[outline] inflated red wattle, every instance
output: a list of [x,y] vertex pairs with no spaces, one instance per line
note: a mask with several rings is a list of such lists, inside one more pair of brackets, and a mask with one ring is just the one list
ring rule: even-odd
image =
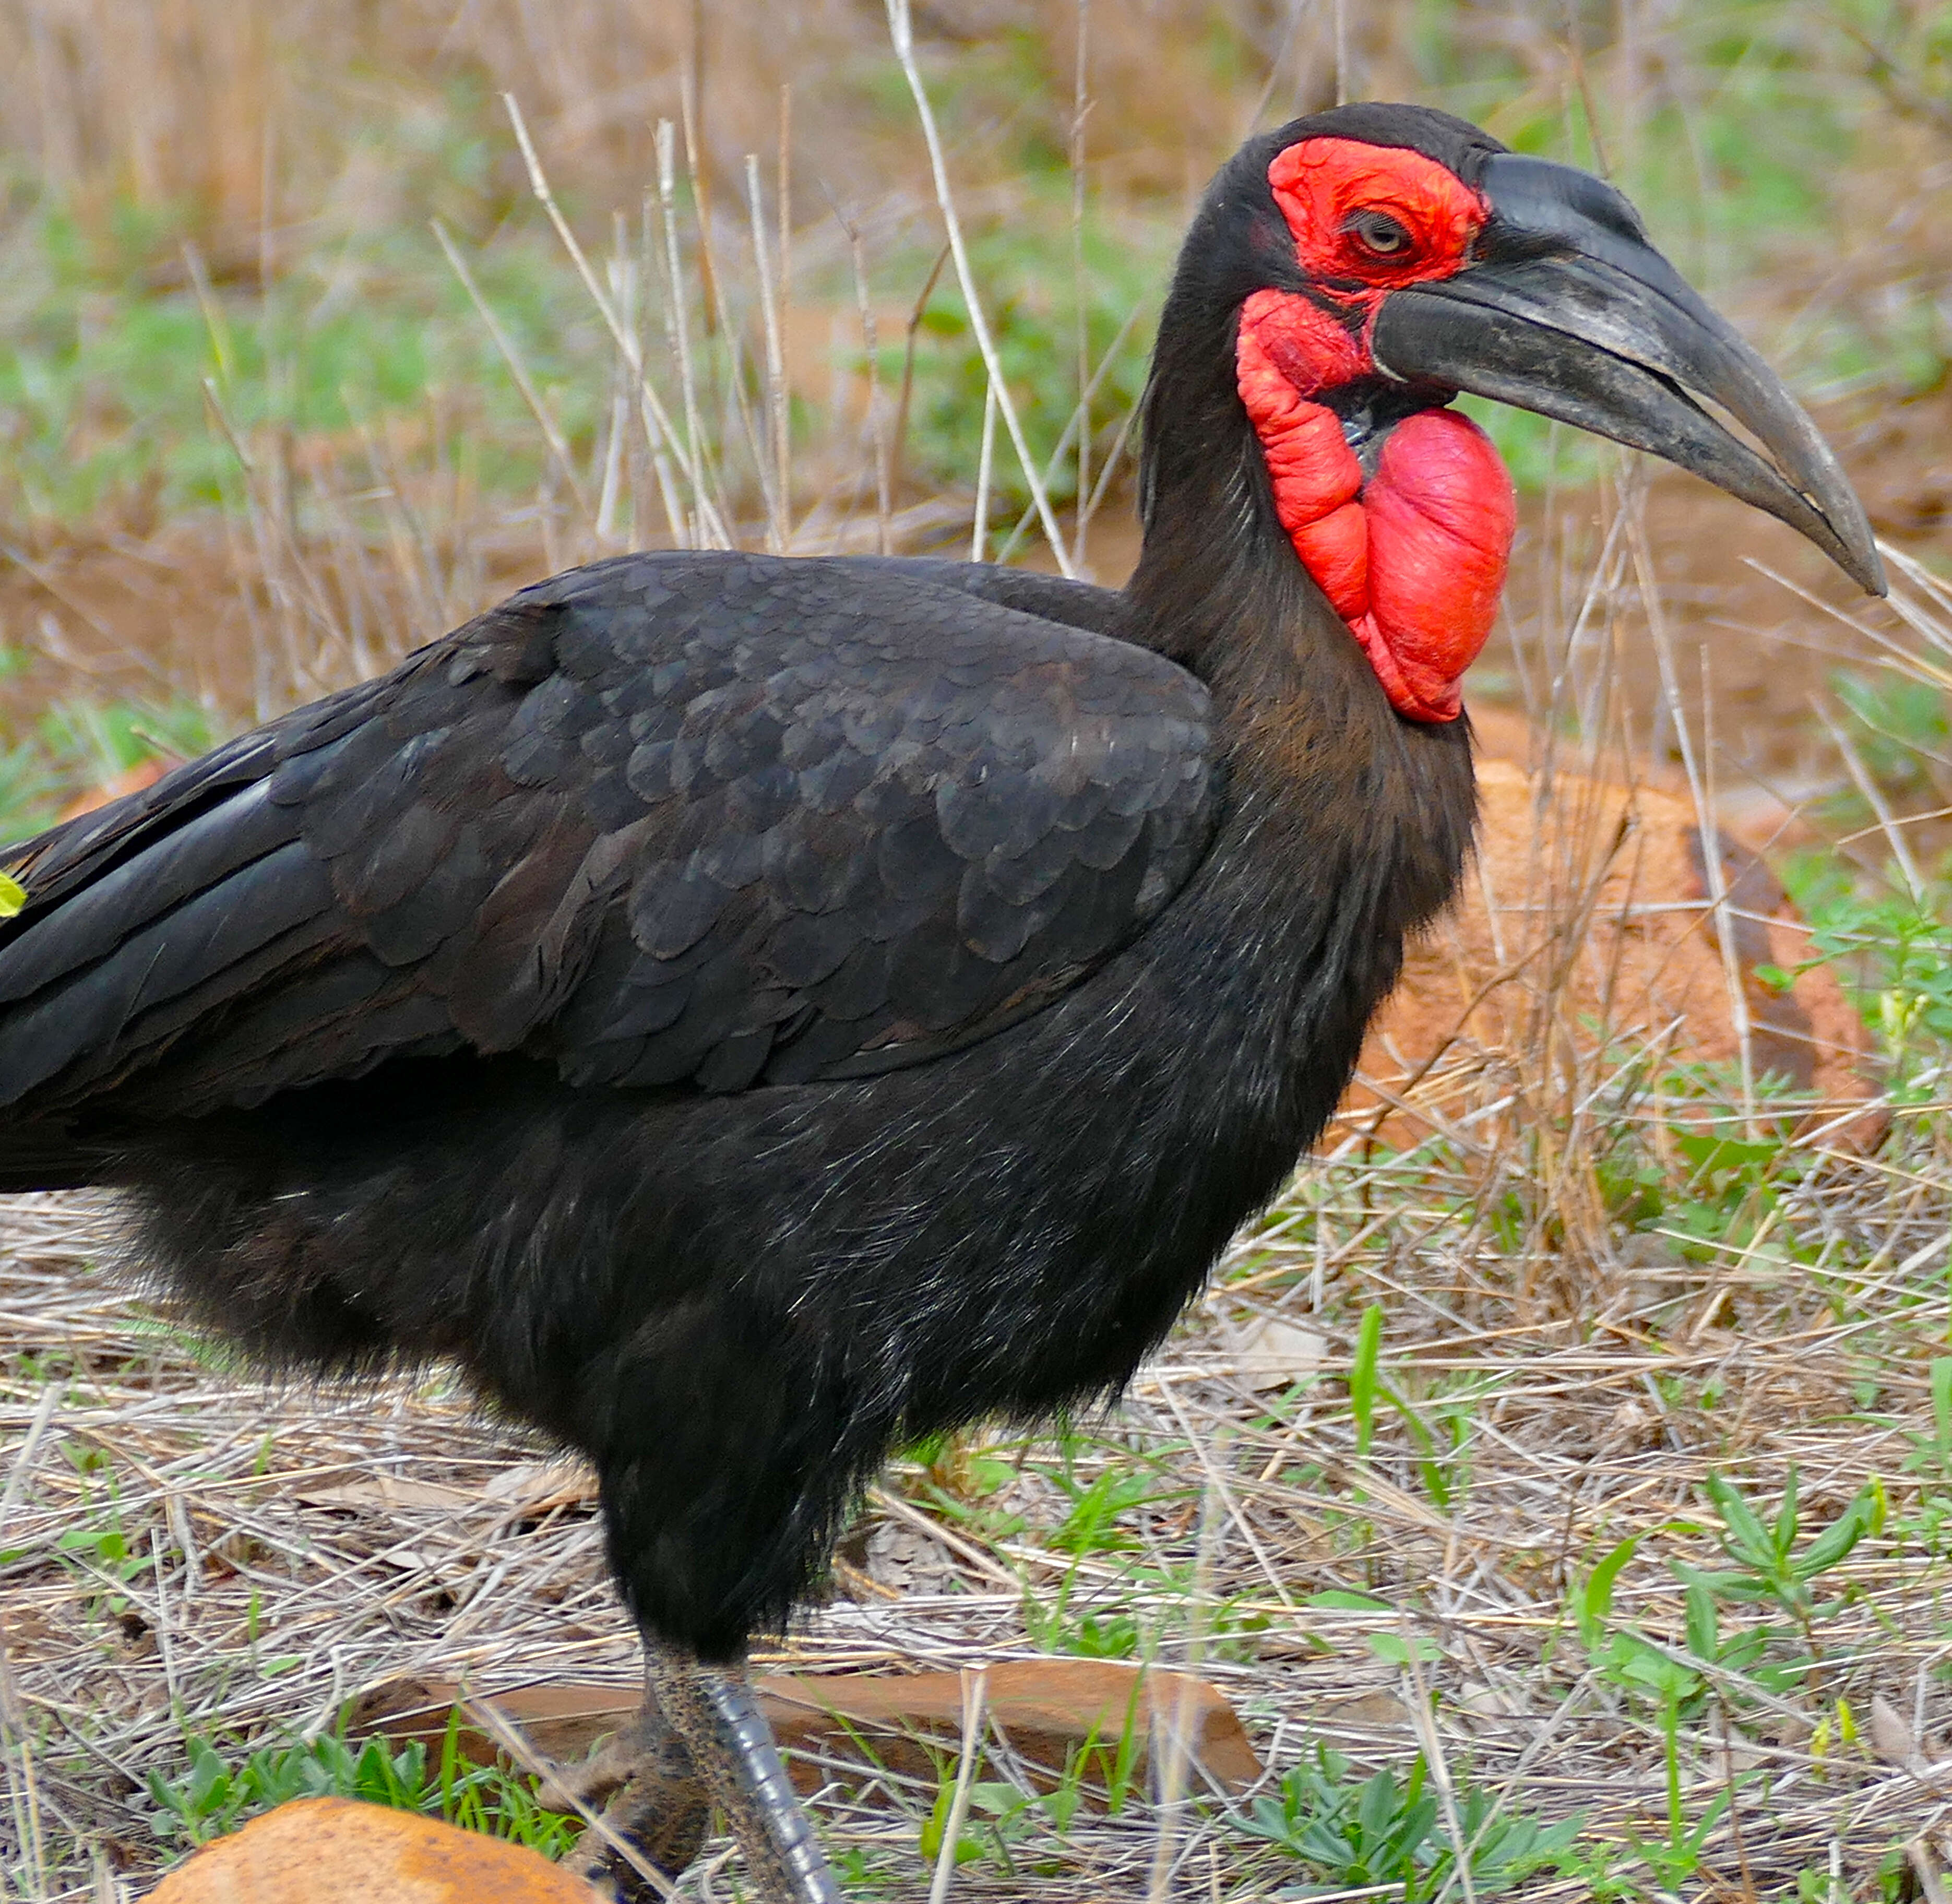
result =
[[1374,477],[1367,484],[1334,411],[1311,399],[1312,392],[1348,381],[1365,369],[1356,339],[1305,298],[1262,290],[1244,301],[1235,352],[1237,386],[1262,449],[1278,514],[1298,556],[1364,649],[1392,705],[1406,718],[1432,723],[1453,720],[1462,709],[1459,681],[1488,637],[1503,583],[1516,517],[1512,485],[1494,447],[1470,420],[1446,409],[1417,412],[1394,427],[1384,441]]
[[1362,505],[1367,526],[1369,617],[1353,624],[1399,712],[1425,721],[1453,720],[1462,708],[1459,683],[1489,637],[1503,590],[1516,520],[1514,488],[1500,457],[1484,432],[1467,417],[1446,409],[1415,413],[1394,427],[1384,442],[1375,477],[1362,491]]
[[[1322,339],[1313,357],[1303,358],[1294,336],[1290,305],[1319,317],[1305,301],[1263,291],[1249,298],[1243,308],[1237,352],[1237,383],[1260,439],[1279,517],[1303,563],[1344,619],[1352,621],[1367,610],[1367,533],[1357,498],[1363,484],[1361,468],[1332,411],[1306,399],[1300,386],[1322,358],[1353,354],[1347,333],[1330,319],[1321,318],[1334,343]],[[1320,365],[1325,377],[1345,374],[1345,364],[1333,361]]]

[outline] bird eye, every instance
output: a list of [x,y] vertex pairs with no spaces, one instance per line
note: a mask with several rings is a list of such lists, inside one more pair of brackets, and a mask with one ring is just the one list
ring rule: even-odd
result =
[[1410,233],[1397,220],[1381,211],[1369,211],[1356,212],[1345,222],[1342,230],[1362,250],[1377,258],[1400,260],[1411,251],[1414,244]]

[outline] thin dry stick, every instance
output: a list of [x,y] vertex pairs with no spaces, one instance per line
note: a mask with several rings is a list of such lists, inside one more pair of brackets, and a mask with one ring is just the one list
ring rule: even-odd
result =
[[[155,664],[140,648],[131,643],[89,607],[83,597],[64,586],[58,573],[11,543],[0,542],[0,557],[13,563],[111,646],[119,658],[133,659],[158,684],[173,691],[180,685]],[[77,658],[69,662],[67,655],[57,657],[86,672],[100,671],[89,667]]]
[[956,1853],[962,1827],[966,1819],[974,1770],[980,1757],[987,1699],[987,1668],[964,1669],[961,1676],[962,1707],[962,1747],[953,1796],[931,1881],[928,1904],[945,1904],[956,1865]]
[[883,1512],[931,1538],[1001,1585],[1012,1591],[1020,1591],[1023,1583],[999,1565],[980,1547],[918,1510],[898,1496],[878,1487],[868,1490],[868,1501]]
[[[791,85],[781,84],[777,169],[777,300],[782,333],[786,330],[792,299],[792,243],[790,160],[791,143]],[[779,395],[782,410],[775,438],[780,493],[790,507],[790,389],[783,370]]]
[[1746,1904],[1752,1904],[1758,1898],[1740,1815],[1740,1799],[1733,1762],[1727,1705],[1725,1699],[1718,1702],[1720,1726],[1721,1759],[1724,1790],[1727,1799],[1726,1812],[1738,1865]]
[[[731,539],[704,490],[693,446],[680,443],[661,399],[648,378],[638,341],[623,325],[555,199],[515,95],[503,94],[503,100],[525,162],[532,192],[543,208],[591,299],[637,380],[640,402],[647,418],[647,435],[670,441],[679,455],[680,467],[693,489],[696,506],[721,546],[731,547]],[[681,518],[671,524],[674,534],[681,528]]]
[[768,517],[768,539],[774,553],[785,554],[791,539],[787,432],[789,408],[780,314],[765,230],[757,156],[749,153],[746,158],[746,180],[765,346],[770,466],[762,459],[761,473]]
[[705,86],[704,36],[704,0],[691,0],[688,55],[680,67],[680,107],[686,143],[687,169],[692,181],[698,220],[704,238],[699,256],[707,336],[711,335],[713,312],[721,308],[715,261],[708,236],[711,222],[709,170],[702,161],[699,133]]
[[[656,141],[658,191],[664,239],[663,260],[665,283],[665,321],[668,349],[677,367],[686,421],[686,439],[695,466],[702,474],[706,467],[694,363],[691,348],[678,235],[675,197],[674,129],[668,120],[659,122]],[[679,546],[691,546],[694,538],[688,533],[679,537]]]
[[1124,454],[1131,429],[1139,417],[1139,406],[1136,404],[1128,408],[1115,433],[1106,456],[1102,461],[1092,495],[1082,514],[1087,524],[1095,515],[1108,491]]
[[1853,745],[1822,705],[1813,703],[1815,713],[1836,747],[1854,784],[1877,818],[1877,830],[1882,834],[1904,877],[1913,902],[1922,907],[1927,903],[1927,889],[1923,877],[1888,803]]
[[[613,540],[623,482],[624,445],[629,427],[630,411],[626,366],[619,356],[612,370],[611,398],[602,461],[602,477],[596,515],[595,533],[601,542]],[[613,215],[613,256],[606,264],[606,277],[627,329],[634,335],[637,330],[637,284],[636,262],[628,249],[624,216],[621,211]]]
[[64,1380],[57,1380],[46,1383],[32,1418],[24,1439],[13,1461],[3,1492],[0,1492],[0,1532],[4,1532],[9,1516],[20,1500],[32,1475],[39,1446],[67,1385]]
[[780,295],[783,310],[789,307],[791,301],[792,239],[791,181],[792,89],[790,83],[782,83],[780,89],[776,183],[777,224],[777,254],[780,267]]
[[164,1534],[161,1528],[152,1526],[149,1530],[152,1575],[155,1587],[157,1614],[155,1627],[167,1691],[173,1709],[181,1710],[182,1699],[177,1675],[174,1646],[167,1602],[167,1582],[164,1558]]
[[877,503],[877,548],[883,556],[892,553],[890,456],[887,430],[881,402],[877,325],[871,302],[860,233],[853,222],[835,205],[833,210],[847,238],[865,356],[866,419],[872,449]]
[[[1885,561],[1933,600],[1941,611],[1952,615],[1952,589],[1916,559],[1903,550],[1879,539],[1876,546]],[[1952,647],[1952,629],[1925,624],[1919,630],[1933,645],[1942,649]]]
[[[1916,1881],[1919,1894],[1927,1904],[1952,1904],[1942,1879],[1929,1841],[1922,1835],[1909,1841],[1904,1848],[1908,1867]],[[1833,1876],[1832,1896],[1841,1900],[1846,1894],[1837,1878]],[[1841,1862],[1833,1856],[1833,1867]]]
[[1697,817],[1702,845],[1704,873],[1728,997],[1731,1020],[1736,1033],[1744,1118],[1752,1124],[1755,1115],[1753,1044],[1747,1002],[1728,902],[1718,830],[1678,686],[1669,634],[1639,508],[1622,504],[1628,518],[1627,533],[1642,604]]
[[1416,1636],[1406,1616],[1400,1621],[1400,1635],[1405,1648],[1404,1670],[1412,1684],[1411,1715],[1429,1774],[1435,1784],[1447,1831],[1456,1852],[1452,1875],[1459,1884],[1466,1904],[1477,1904],[1472,1865],[1477,1840],[1466,1841],[1456,1803],[1454,1785],[1441,1737],[1436,1727],[1431,1702],[1418,1652]]
[[[715,264],[708,277],[712,291],[717,332],[722,338],[727,361],[723,390],[735,414],[763,494],[769,489],[767,452],[747,397],[740,333],[727,299],[726,276]],[[699,256],[702,258],[712,255],[713,242],[710,226],[703,218],[701,208],[694,207],[700,214],[698,223]]]
[[1569,64],[1582,106],[1596,170],[1603,177],[1610,177],[1612,170],[1604,145],[1584,59],[1575,0],[1566,0],[1566,42]]
[[16,1843],[30,1860],[34,1897],[45,1896],[46,1891],[46,1862],[39,1811],[39,1779],[35,1769],[32,1744],[13,1679],[6,1622],[0,1618],[0,1749],[10,1746],[18,1757],[20,1771],[9,1778],[11,1809],[14,1812]]
[[1161,1378],[1156,1387],[1200,1462],[1207,1485],[1216,1496],[1256,1558],[1275,1595],[1284,1607],[1292,1609],[1294,1602],[1272,1560],[1233,1496],[1204,1442],[1196,1432],[1171,1382]]
[[[1099,386],[1109,373],[1146,306],[1143,301],[1132,308],[1100,362],[1086,389],[1087,399],[1095,396]],[[1075,405],[1043,469],[1043,479],[1046,488],[1054,478],[1087,411],[1086,404]],[[1093,512],[1103,492],[1109,471],[1114,468],[1130,427],[1137,416],[1136,406],[1128,415],[1105,461],[1088,514]],[[1028,530],[1037,514],[1034,500],[1025,509],[999,550],[998,561],[1008,561]]]
[[536,424],[551,456],[581,511],[588,514],[589,503],[565,439],[533,380],[519,350],[482,293],[471,270],[442,220],[430,220],[430,227],[447,260],[508,369],[521,396]]
[[[1164,1904],[1171,1896],[1173,1874],[1178,1862],[1190,1747],[1188,1737],[1195,1678],[1203,1662],[1204,1644],[1211,1616],[1212,1577],[1221,1515],[1215,1511],[1218,1493],[1210,1467],[1203,1494],[1200,1524],[1190,1589],[1191,1607],[1181,1672],[1176,1683],[1165,1750],[1159,1765],[1157,1819],[1148,1887],[1148,1904]],[[1154,1748],[1156,1756],[1159,1712],[1156,1706],[1152,1713]]]
[[972,527],[971,560],[978,563],[984,561],[989,514],[997,406],[996,385],[993,383],[987,386],[979,456],[978,477]]
[[978,292],[949,181],[940,136],[915,55],[909,0],[886,0],[892,42],[913,98],[931,160],[936,198],[972,329],[990,380],[997,390],[1003,419],[1054,559],[1062,576],[1075,577],[1075,569],[1004,377],[998,352]]
[[464,1694],[460,1703],[469,1717],[523,1770],[549,1784],[568,1799],[582,1818],[587,1829],[595,1832],[608,1849],[624,1860],[631,1871],[650,1884],[661,1898],[675,1900],[680,1895],[676,1887],[599,1813],[592,1810],[574,1790],[562,1785],[553,1768],[491,1702]]
[[912,393],[917,342],[927,308],[943,268],[951,259],[951,249],[946,242],[936,257],[910,313],[906,333],[902,368],[892,436],[890,490],[899,487],[906,444],[907,427]]
[[[1765,564],[1745,556],[1744,564],[1778,585],[1824,617],[1838,624],[1885,652],[1885,662],[1901,673],[1916,673],[1923,658],[1860,617],[1825,602]],[[1941,648],[1947,646],[1944,630],[1938,630],[1896,590],[1888,599],[1888,605],[1910,626]],[[1908,571],[1906,558],[1882,540],[1876,546],[1886,561]],[[1916,677],[1941,688],[1949,684],[1946,676],[1929,668]],[[1834,652],[1825,646],[1807,643],[1809,651],[1831,658]]]
[[1312,0],[1290,0],[1282,36],[1270,61],[1267,78],[1252,110],[1240,129],[1236,144],[1243,142],[1258,127],[1272,98],[1303,19]]
[[[1723,891],[1721,896],[1726,926],[1718,924],[1718,938],[1726,940],[1722,955],[1725,969],[1733,964],[1731,984],[1741,993],[1740,1015],[1731,1011],[1738,1033],[1745,1115],[1753,1115],[1753,1052],[1747,987],[1736,955],[1735,914]],[[1702,726],[1702,794],[1699,808],[1707,814],[1715,814],[1718,805],[1714,776],[1713,706],[1710,665],[1706,647],[1700,651]],[[1712,859],[1714,870],[1710,896],[1727,883],[1719,831],[1704,825],[1700,830],[1704,863]]]
[[1085,543],[1088,521],[1082,507],[1090,491],[1090,399],[1092,387],[1084,234],[1087,183],[1085,124],[1090,104],[1087,86],[1089,0],[1077,0],[1074,100],[1069,155],[1072,182],[1071,236],[1076,367],[1082,424],[1078,433],[1076,498],[1071,555],[1078,572],[1086,571]]
[[[262,584],[276,613],[276,624],[285,652],[288,686],[300,696],[309,688],[316,692],[327,685],[302,654],[296,636],[305,611],[282,554],[291,547],[289,522],[284,513],[274,513],[283,497],[282,485],[267,484],[258,463],[231,417],[217,380],[206,377],[203,383],[206,405],[243,472],[246,510]],[[293,562],[302,582],[311,581],[301,563]],[[328,634],[331,632],[329,617],[323,624]]]

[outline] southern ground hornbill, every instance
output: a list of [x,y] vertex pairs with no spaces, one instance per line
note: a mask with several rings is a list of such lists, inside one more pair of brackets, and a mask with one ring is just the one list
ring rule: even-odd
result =
[[27,899],[0,946],[0,1187],[121,1186],[141,1256],[205,1317],[271,1356],[343,1370],[449,1355],[500,1405],[588,1453],[600,1474],[612,1566],[652,1660],[632,1828],[668,1867],[691,1855],[710,1789],[767,1896],[808,1903],[837,1896],[744,1682],[747,1634],[777,1624],[820,1568],[838,1520],[893,1441],[984,1415],[1030,1416],[1125,1381],[1243,1218],[1267,1202],[1334,1108],[1409,932],[1445,904],[1471,847],[1475,794],[1458,684],[1492,621],[1513,522],[1510,483],[1485,437],[1446,404],[1468,390],[1661,454],[1797,527],[1868,589],[1882,584],[1863,513],[1810,423],[1757,357],[1675,276],[1616,191],[1428,110],[1357,105],[1254,139],[1221,172],[1193,223],[1162,317],[1143,421],[1143,556],[1122,592],[946,561],[640,554],[539,583],[374,680],[290,714],[8,857]]

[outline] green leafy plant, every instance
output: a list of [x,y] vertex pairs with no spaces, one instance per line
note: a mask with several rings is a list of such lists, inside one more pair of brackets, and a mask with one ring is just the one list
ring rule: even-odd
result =
[[1765,1523],[1727,1478],[1711,1470],[1703,1486],[1722,1524],[1720,1543],[1732,1567],[1707,1571],[1673,1562],[1674,1571],[1684,1582],[1720,1602],[1774,1604],[1793,1621],[1807,1643],[1816,1649],[1816,1623],[1828,1609],[1818,1607],[1813,1590],[1816,1583],[1846,1559],[1861,1540],[1882,1530],[1887,1512],[1884,1490],[1874,1479],[1863,1487],[1829,1525],[1805,1540],[1799,1511],[1798,1477],[1791,1467],[1773,1521]]
[[295,1799],[327,1796],[348,1798],[437,1817],[462,1827],[516,1840],[555,1858],[573,1843],[581,1821],[545,1807],[537,1797],[536,1781],[494,1766],[465,1766],[458,1752],[461,1714],[452,1715],[439,1762],[430,1768],[426,1745],[414,1740],[396,1749],[377,1737],[355,1746],[333,1734],[282,1746],[264,1746],[233,1761],[207,1738],[192,1737],[186,1741],[186,1771],[175,1779],[152,1771],[148,1782],[158,1831],[186,1846],[198,1846],[235,1828],[252,1816]]
[[1929,1366],[1929,1383],[1932,1415],[1932,1433],[1929,1439],[1913,1436],[1913,1451],[1903,1462],[1904,1472],[1927,1474],[1942,1483],[1952,1480],[1952,1355],[1933,1358]]
[[1448,1835],[1424,1758],[1419,1754],[1401,1784],[1387,1766],[1358,1783],[1347,1757],[1318,1743],[1312,1759],[1284,1775],[1275,1794],[1258,1798],[1240,1827],[1310,1866],[1315,1874],[1336,1888],[1398,1886],[1406,1904],[1434,1899],[1446,1891],[1459,1863],[1466,1862],[1476,1895],[1494,1896],[1536,1872],[1559,1868],[1567,1862],[1584,1821],[1578,1815],[1549,1825],[1504,1807],[1481,1787],[1466,1782],[1456,1794],[1456,1821],[1462,1844]]
[[[1689,1821],[1683,1799],[1679,1728],[1684,1714],[1699,1705],[1709,1688],[1703,1671],[1653,1643],[1633,1626],[1611,1627],[1614,1594],[1619,1574],[1637,1552],[1644,1536],[1634,1536],[1615,1545],[1591,1569],[1578,1591],[1574,1609],[1579,1636],[1599,1676],[1622,1690],[1653,1704],[1662,1743],[1665,1790],[1665,1837],[1655,1840],[1631,1840],[1642,1858],[1660,1871],[1670,1886],[1691,1876],[1700,1862],[1700,1848],[1726,1804],[1725,1795],[1699,1819]],[[1719,1656],[1719,1641],[1713,1630],[1713,1604],[1703,1596],[1708,1622],[1705,1630],[1697,1625],[1698,1602],[1689,1600],[1690,1650],[1713,1662]]]
[[1348,1379],[1350,1402],[1356,1430],[1356,1451],[1359,1458],[1366,1456],[1374,1436],[1376,1401],[1380,1391],[1379,1366],[1384,1313],[1381,1305],[1372,1304],[1365,1309],[1358,1327],[1355,1351]]

